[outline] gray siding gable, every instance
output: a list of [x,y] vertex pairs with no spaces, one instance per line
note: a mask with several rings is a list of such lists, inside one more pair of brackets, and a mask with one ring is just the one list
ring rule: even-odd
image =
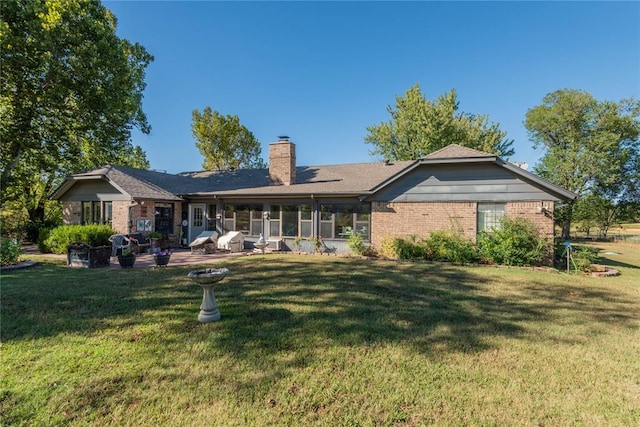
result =
[[131,198],[128,194],[124,194],[109,183],[103,180],[84,180],[78,182],[66,192],[61,200],[68,201],[103,201],[124,200],[128,200]]
[[422,164],[368,198],[373,201],[404,202],[455,201],[491,201],[502,202],[517,201],[550,200],[557,201],[561,198],[544,190],[543,187],[532,181],[527,181],[524,177],[509,170],[495,163],[483,162],[479,163],[453,164]]

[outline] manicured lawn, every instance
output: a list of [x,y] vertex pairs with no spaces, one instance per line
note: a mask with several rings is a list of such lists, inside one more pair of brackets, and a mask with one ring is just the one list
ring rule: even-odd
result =
[[623,272],[619,278],[598,278],[507,269],[377,261],[319,256],[249,256],[220,263],[232,272],[215,290],[223,320],[201,325],[197,320],[202,290],[185,276],[191,268],[170,267],[163,270],[76,270],[50,262],[28,269],[1,272],[2,350],[0,401],[3,425],[390,425],[394,424],[491,425],[640,425],[640,247],[634,244],[599,244],[608,262]]

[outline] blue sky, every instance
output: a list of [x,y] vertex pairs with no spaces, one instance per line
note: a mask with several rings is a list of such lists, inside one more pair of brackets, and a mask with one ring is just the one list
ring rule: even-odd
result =
[[387,106],[417,82],[430,100],[455,87],[462,112],[486,114],[515,140],[513,161],[526,161],[533,167],[543,152],[533,149],[522,122],[528,109],[540,104],[546,94],[561,88],[585,89],[601,101],[640,96],[640,2],[149,2],[107,1],[103,2],[118,17],[118,35],[145,46],[156,59],[148,68],[143,108],[153,129],[150,135],[134,133],[133,142],[144,149],[153,169],[171,172],[201,170],[202,159],[191,133],[191,111],[209,106],[222,114],[236,115],[261,143],[264,160],[268,157],[268,144],[287,134],[296,145],[297,165],[315,165],[377,161],[369,153],[373,146],[364,143],[367,127],[388,120]]

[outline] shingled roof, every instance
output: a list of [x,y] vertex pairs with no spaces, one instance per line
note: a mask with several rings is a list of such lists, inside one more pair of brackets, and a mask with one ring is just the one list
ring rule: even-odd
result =
[[495,155],[470,148],[466,147],[456,144],[451,144],[443,148],[433,152],[422,158],[425,159],[446,159],[453,158],[457,159],[466,158],[479,158],[496,157]]
[[257,169],[226,171],[211,171],[187,173],[182,175],[192,177],[197,184],[191,188],[188,194],[215,194],[221,196],[247,196],[251,195],[272,196],[276,195],[341,194],[360,194],[367,193],[380,182],[396,174],[413,163],[412,160],[392,163],[364,163],[318,166],[296,167],[297,180],[295,185],[273,185],[269,178],[269,173],[267,169]]
[[96,179],[107,181],[121,192],[128,195],[133,199],[180,200],[177,190],[183,186],[182,182],[184,178],[179,176],[165,173],[122,166],[107,165],[100,168],[72,175],[57,189],[52,198],[57,199],[59,198],[78,181]]
[[72,175],[61,185],[52,198],[57,200],[78,181],[88,179],[101,179],[107,181],[122,193],[128,195],[133,199],[178,200],[198,196],[241,197],[278,197],[320,195],[344,195],[367,196],[376,192],[402,177],[421,165],[444,163],[491,162],[506,168],[525,179],[534,182],[567,198],[575,198],[575,195],[548,182],[537,176],[501,160],[498,156],[458,145],[452,144],[415,161],[401,161],[389,163],[362,163],[316,166],[304,166],[296,167],[296,183],[291,185],[276,185],[271,182],[268,169],[241,169],[237,170],[186,172],[174,175],[166,173],[111,165],[85,172]]
[[177,175],[122,166],[109,165],[96,169],[72,175],[65,182],[53,195],[52,199],[58,199],[77,181],[92,179],[101,179],[108,182],[120,191],[134,199],[179,200],[192,195],[246,196],[250,195],[271,196],[280,195],[284,196],[310,194],[366,194],[379,183],[396,174],[413,163],[412,160],[392,163],[365,163],[319,166],[296,167],[297,183],[293,185],[274,185],[270,182],[268,169],[244,169],[224,171],[210,171],[186,172]]

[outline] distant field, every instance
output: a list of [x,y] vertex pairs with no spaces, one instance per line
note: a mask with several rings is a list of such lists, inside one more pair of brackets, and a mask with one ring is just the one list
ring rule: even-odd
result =
[[[632,223],[630,224],[623,224],[618,226],[614,226],[609,229],[607,235],[608,239],[628,241],[636,243],[640,243],[640,223]],[[572,227],[571,235],[574,239],[593,238],[598,237],[599,230],[595,227],[591,229],[589,234],[583,231],[578,231],[576,227]],[[560,236],[560,229],[556,228],[556,234]]]
[[250,256],[218,263],[232,272],[215,290],[223,320],[205,325],[196,321],[202,291],[187,278],[188,268],[113,270],[72,269],[46,259],[38,267],[2,272],[0,401],[3,425],[31,426],[36,425],[104,426],[111,425],[254,425],[640,425],[640,244],[597,242],[587,244],[600,249],[601,261],[622,271],[620,277],[600,278],[516,269],[391,262],[321,256]]

